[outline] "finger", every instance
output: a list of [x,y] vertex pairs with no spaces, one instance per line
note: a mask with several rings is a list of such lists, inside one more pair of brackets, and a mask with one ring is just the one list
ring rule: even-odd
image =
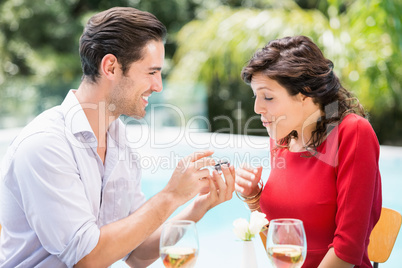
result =
[[236,183],[235,186],[235,191],[236,191],[244,196],[249,196],[252,192],[252,188],[247,186],[243,186]]
[[252,182],[249,180],[245,179],[242,177],[237,176],[235,181],[236,183],[237,184],[242,187],[242,188],[247,189],[252,187]]
[[[215,177],[213,172],[212,171],[212,175],[211,179],[213,182],[217,191],[219,191],[218,179],[220,179],[220,176],[216,177]],[[218,174],[219,176],[219,172],[215,172]]]
[[235,179],[236,175],[235,174],[235,170],[234,166],[230,166],[229,169],[230,172],[233,180],[232,184],[233,182],[233,190],[234,192]]
[[247,170],[249,172],[256,174],[258,173],[258,169],[263,167],[260,167],[262,166],[256,168],[249,165],[249,164],[244,163],[241,165],[241,169]]
[[212,150],[204,150],[206,151],[201,151],[195,152],[190,155],[184,158],[190,162],[194,162],[200,159],[205,157],[210,156],[214,153]]
[[217,204],[215,204],[217,197],[217,190],[216,186],[214,182],[214,179],[210,176],[209,175],[208,180],[204,180],[208,182],[208,192],[205,192],[203,193],[208,195],[208,203],[210,204],[210,208],[214,207]]
[[258,172],[254,172],[254,173],[257,177],[261,177],[262,173],[262,171],[263,167],[261,166],[257,167],[256,170]]
[[194,173],[195,174],[195,178],[197,179],[201,179],[210,177],[210,173],[209,170],[205,169],[201,170],[199,170]]
[[228,167],[225,165],[222,166],[222,171],[225,178],[226,188],[226,200],[230,200],[233,194],[235,181],[235,176],[233,176],[235,173],[234,168],[233,166],[229,167]]
[[215,169],[212,173],[213,175],[213,177],[216,182],[218,186],[219,192],[218,198],[220,202],[226,201],[225,200],[226,196],[227,186],[223,179]]
[[211,178],[211,176],[209,174],[205,177],[199,178],[197,184],[197,186],[199,190],[198,192],[202,192],[206,190],[205,189],[209,187],[209,181]]
[[209,182],[210,178],[209,179],[207,178],[204,180],[207,181],[208,179],[208,185],[201,188],[201,190],[199,192],[200,195],[207,194],[210,192]]
[[231,173],[233,178],[235,178],[236,171],[234,167],[235,166],[230,166],[229,169]]
[[256,178],[256,175],[254,173],[247,171],[243,169],[238,169],[236,172],[237,177],[240,177],[247,180],[252,181]]
[[235,191],[241,194],[244,194],[245,189],[237,184],[235,184]]
[[213,158],[204,158],[200,159],[194,162],[194,166],[197,170],[207,166],[214,166],[216,162],[215,161]]

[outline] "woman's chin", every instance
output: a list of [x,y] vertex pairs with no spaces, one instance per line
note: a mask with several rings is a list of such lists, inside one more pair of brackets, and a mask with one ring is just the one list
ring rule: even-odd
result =
[[278,140],[278,141],[284,138],[288,135],[289,135],[289,133],[285,134],[281,133],[276,132],[278,131],[273,131],[267,128],[267,130],[268,134],[271,139]]
[[267,132],[269,137],[273,139],[275,139],[273,134],[267,127]]
[[281,139],[277,137],[279,136],[277,132],[277,131],[274,130],[276,129],[269,128],[267,126],[266,130],[267,128],[267,132],[269,136],[269,137],[275,140]]

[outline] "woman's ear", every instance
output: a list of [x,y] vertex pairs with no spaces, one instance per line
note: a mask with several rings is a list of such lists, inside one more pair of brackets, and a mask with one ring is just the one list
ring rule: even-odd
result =
[[313,111],[316,110],[320,110],[320,107],[318,103],[315,103],[314,99],[311,97],[304,95],[302,95],[301,102],[303,107],[304,107],[309,110]]
[[107,79],[114,80],[117,74],[120,69],[117,59],[113,54],[106,54],[102,59],[100,66],[100,71],[101,75],[105,76]]
[[298,101],[302,102],[303,103],[305,102],[307,98],[310,98],[308,97],[307,96],[302,94],[302,93],[299,92],[297,95],[295,95]]

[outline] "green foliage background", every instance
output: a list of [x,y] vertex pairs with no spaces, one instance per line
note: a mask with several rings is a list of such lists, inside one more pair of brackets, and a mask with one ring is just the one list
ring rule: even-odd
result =
[[228,127],[226,120],[217,120],[218,116],[226,115],[242,126],[248,125],[254,132],[245,131],[244,127],[234,128],[235,133],[260,134],[261,126],[253,111],[252,91],[240,80],[240,71],[252,54],[270,40],[289,35],[302,34],[312,38],[335,64],[335,69],[346,87],[354,92],[369,112],[370,118],[381,144],[402,145],[402,54],[402,0],[357,0],[353,1],[285,0],[280,1],[268,0],[126,0],[65,0],[61,1],[51,0],[3,0],[0,5],[0,127],[21,126],[43,110],[60,103],[69,88],[75,88],[79,85],[81,73],[78,51],[78,39],[87,20],[93,13],[115,6],[131,6],[154,13],[167,27],[169,34],[166,46],[166,68],[164,73],[169,99],[172,103],[180,105],[188,94],[197,95],[199,90],[206,90],[211,131],[220,131]]

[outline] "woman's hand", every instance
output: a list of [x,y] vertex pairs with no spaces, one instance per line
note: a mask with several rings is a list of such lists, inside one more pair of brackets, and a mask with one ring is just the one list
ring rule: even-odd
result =
[[235,186],[235,190],[243,196],[247,197],[248,196],[253,196],[257,194],[259,190],[260,190],[258,185],[261,179],[262,167],[263,166],[260,166],[256,168],[249,167],[248,165],[243,165],[242,167],[236,170]]

